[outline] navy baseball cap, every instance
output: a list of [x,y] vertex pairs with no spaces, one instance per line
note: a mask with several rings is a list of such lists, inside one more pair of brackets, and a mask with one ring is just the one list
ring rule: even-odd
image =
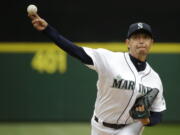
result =
[[153,38],[152,30],[150,25],[146,24],[147,23],[137,22],[139,23],[134,23],[129,26],[128,35],[127,33],[127,38],[128,38],[133,34],[137,32],[144,32],[148,34]]

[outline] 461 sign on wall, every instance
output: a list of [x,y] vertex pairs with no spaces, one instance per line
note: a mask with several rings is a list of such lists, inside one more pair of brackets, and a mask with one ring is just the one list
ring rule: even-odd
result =
[[42,73],[47,73],[52,74],[57,72],[61,73],[65,73],[67,69],[67,56],[65,52],[59,49],[60,50],[55,49],[51,48],[53,49],[43,49],[36,52],[32,60],[31,64],[33,68],[34,69],[39,72]]

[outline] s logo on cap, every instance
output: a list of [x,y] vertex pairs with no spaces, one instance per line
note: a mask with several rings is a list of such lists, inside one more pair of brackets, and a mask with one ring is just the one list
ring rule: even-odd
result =
[[143,28],[143,24],[142,23],[138,23],[138,29],[142,29]]

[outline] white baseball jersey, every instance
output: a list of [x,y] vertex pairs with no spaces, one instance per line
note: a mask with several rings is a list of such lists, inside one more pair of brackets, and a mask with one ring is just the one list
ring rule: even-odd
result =
[[86,53],[92,58],[94,65],[86,65],[90,68],[93,69],[98,73],[97,90],[97,96],[96,100],[94,113],[100,120],[108,123],[121,124],[128,124],[133,123],[134,120],[130,117],[129,112],[135,102],[137,98],[145,94],[153,88],[157,88],[159,91],[158,95],[154,101],[151,107],[151,111],[160,112],[166,109],[166,105],[163,96],[163,90],[162,83],[158,74],[152,69],[148,63],[147,63],[145,70],[138,72],[136,68],[130,59],[129,54],[121,52],[112,52],[108,50],[104,49],[94,49],[83,47]]

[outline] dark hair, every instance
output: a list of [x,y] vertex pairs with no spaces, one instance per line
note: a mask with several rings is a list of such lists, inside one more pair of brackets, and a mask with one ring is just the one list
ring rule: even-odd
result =
[[144,30],[140,30],[138,31],[137,31],[131,34],[128,38],[129,39],[133,36],[131,35],[141,34],[145,34],[152,38],[153,40],[152,34]]

